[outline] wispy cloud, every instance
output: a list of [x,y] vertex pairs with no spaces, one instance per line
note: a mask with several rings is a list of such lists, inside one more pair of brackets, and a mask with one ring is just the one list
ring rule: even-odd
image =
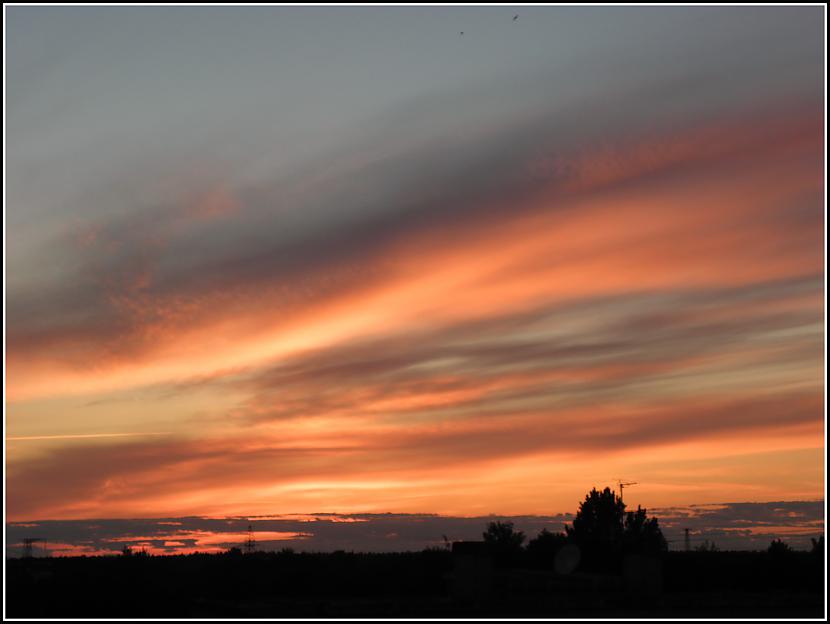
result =
[[120,433],[101,433],[79,434],[62,434],[50,435],[28,436],[7,436],[5,441],[27,441],[50,440],[64,440],[77,439],[100,438],[123,437],[134,437],[170,435],[170,432],[122,432]]

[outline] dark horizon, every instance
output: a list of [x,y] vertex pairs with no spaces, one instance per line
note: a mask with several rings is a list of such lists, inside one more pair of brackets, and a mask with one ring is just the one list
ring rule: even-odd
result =
[[[258,546],[264,550],[290,548],[302,552],[327,552],[341,550],[360,552],[391,552],[416,551],[431,547],[443,547],[445,535],[450,541],[478,539],[486,523],[493,520],[510,521],[529,536],[535,536],[541,529],[557,532],[574,519],[574,512],[549,515],[518,515],[444,516],[437,514],[365,513],[347,514],[330,512],[286,514],[277,516],[183,517],[113,519],[41,520],[7,523],[7,556],[20,552],[24,537],[46,537],[51,552],[68,556],[87,554],[118,554],[125,545],[159,555],[193,552],[220,552],[243,543],[249,523],[253,527]],[[725,503],[648,509],[649,514],[658,518],[670,550],[682,550],[684,546],[684,529],[689,528],[692,548],[709,541],[722,550],[765,550],[773,539],[782,539],[797,550],[810,550],[811,542],[824,534],[824,500],[811,501],[780,501],[761,503]]]
[[[145,533],[140,543],[124,543],[124,535],[104,542],[123,542],[118,555],[34,557],[28,539],[26,557],[6,559],[9,576],[9,613],[18,616],[214,617],[219,616],[277,617],[487,617],[516,616],[553,617],[730,617],[815,617],[822,613],[826,549],[823,535],[811,541],[811,549],[800,552],[781,539],[773,539],[764,550],[738,551],[722,548],[708,539],[691,547],[691,519],[716,513],[747,529],[740,505],[696,507],[694,516],[684,515],[684,549],[672,551],[656,517],[643,510],[627,511],[621,498],[609,487],[589,491],[563,531],[545,525],[534,535],[525,532],[530,522],[546,521],[538,516],[509,519],[495,517],[446,519],[433,515],[362,514],[356,515],[323,514],[317,517],[267,518],[180,519],[142,523],[123,521],[119,527]],[[318,538],[318,527],[356,529],[358,534],[400,538],[399,530],[416,526],[423,536],[454,520],[453,535],[414,552],[394,548],[380,552],[313,547],[297,551],[289,537]],[[184,545],[170,541],[198,534],[211,536],[216,551],[164,554],[152,551],[157,544]],[[803,518],[808,505],[778,502],[767,505],[775,517]],[[485,529],[471,540],[457,534],[472,522]],[[148,535],[160,526],[177,531],[176,535]],[[254,531],[264,523],[282,531]],[[107,520],[85,528],[104,531]],[[257,537],[277,538],[278,551],[273,541],[261,543]],[[284,531],[298,528],[307,529],[301,534]],[[234,535],[234,541],[222,544],[221,539]],[[43,523],[26,529],[42,529],[49,526]],[[814,502],[814,513],[824,503]],[[140,600],[130,600],[140,590]]]

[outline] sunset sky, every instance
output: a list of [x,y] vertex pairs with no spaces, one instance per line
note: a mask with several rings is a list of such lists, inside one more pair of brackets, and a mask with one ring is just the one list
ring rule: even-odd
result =
[[308,513],[486,515],[571,514],[588,489],[630,479],[626,503],[654,508],[745,502],[824,500],[824,9],[820,7],[168,7],[13,7],[6,8],[6,521],[248,516]]

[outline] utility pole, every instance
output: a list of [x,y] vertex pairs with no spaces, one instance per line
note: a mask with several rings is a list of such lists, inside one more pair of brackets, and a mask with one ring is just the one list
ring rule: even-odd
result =
[[685,551],[688,552],[690,551],[690,529],[685,527],[684,532],[684,536],[685,534],[684,541]]

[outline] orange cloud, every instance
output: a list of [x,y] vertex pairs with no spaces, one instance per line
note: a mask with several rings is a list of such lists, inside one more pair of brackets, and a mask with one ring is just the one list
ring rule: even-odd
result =
[[[323,347],[356,337],[415,330],[444,323],[478,319],[587,296],[677,287],[726,286],[811,274],[820,269],[819,212],[808,221],[791,218],[781,206],[822,189],[820,159],[804,162],[820,150],[820,118],[805,115],[758,120],[732,129],[717,125],[653,144],[621,145],[611,165],[606,153],[576,158],[574,184],[545,186],[511,206],[496,206],[481,223],[449,223],[380,243],[368,259],[272,282],[265,277],[216,289],[156,294],[138,285],[110,298],[122,328],[97,340],[88,331],[45,334],[19,341],[12,331],[9,362],[9,394],[15,399],[51,394],[92,392],[208,373],[219,368],[259,364],[308,349]],[[147,284],[150,277],[141,272],[135,284]]]
[[[815,201],[823,193],[820,114],[795,110],[739,122],[718,120],[665,136],[635,138],[529,165],[526,192],[481,200],[474,219],[466,212],[399,228],[358,251],[321,250],[322,260],[291,267],[291,252],[262,257],[245,253],[215,266],[169,255],[179,234],[150,229],[115,280],[106,282],[100,317],[72,318],[55,327],[10,329],[8,360],[11,422],[15,425],[15,405],[47,398],[67,402],[122,391],[199,392],[218,385],[239,401],[219,415],[176,415],[192,433],[169,439],[95,446],[72,442],[39,455],[11,459],[8,484],[10,518],[111,516],[294,512],[325,507],[347,512],[430,509],[449,513],[548,510],[582,494],[587,480],[615,474],[645,450],[675,463],[704,455],[722,459],[750,438],[755,452],[780,453],[822,446],[822,215]],[[196,203],[192,217],[234,216],[239,202],[219,191]],[[758,465],[751,461],[706,483],[709,490],[726,495]],[[543,484],[563,483],[556,500],[540,502],[535,486],[521,486],[534,475]],[[658,485],[649,494],[652,504],[675,504],[677,500]],[[792,477],[781,481],[780,488],[819,490]]]

